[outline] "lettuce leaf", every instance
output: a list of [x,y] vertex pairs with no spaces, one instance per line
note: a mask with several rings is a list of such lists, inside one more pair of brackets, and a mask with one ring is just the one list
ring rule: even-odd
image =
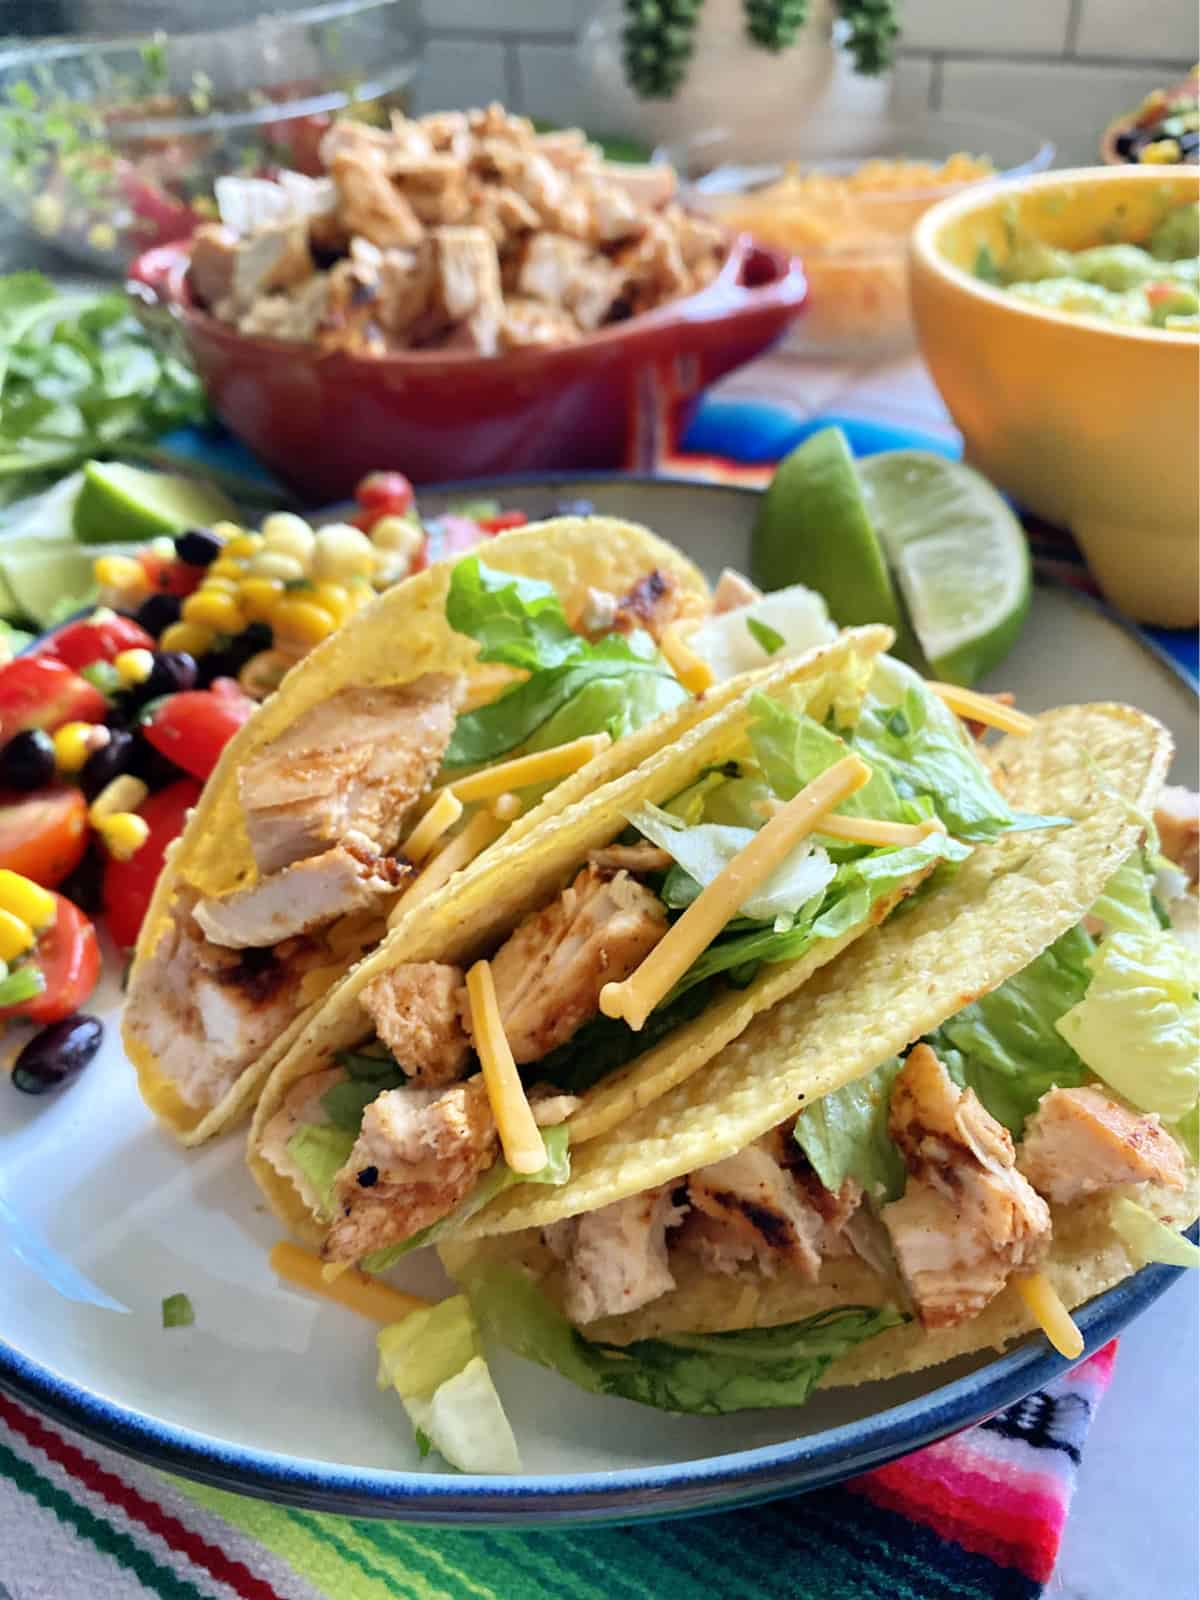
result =
[[669,1340],[643,1340],[622,1347],[586,1340],[525,1275],[511,1267],[489,1263],[472,1274],[466,1289],[482,1332],[524,1358],[552,1369],[590,1392],[619,1397],[668,1411],[711,1415],[743,1410],[803,1404],[830,1363],[863,1341],[907,1320],[895,1306],[837,1308],[786,1326],[713,1334],[677,1334]]
[[[752,698],[753,721],[748,734],[756,760],[775,795],[784,800],[791,799],[818,776],[852,751],[846,741],[805,714],[794,711],[759,693]],[[891,780],[882,769],[874,770],[868,784],[837,807],[838,813],[894,821],[920,821],[927,811],[903,806]]]
[[848,1177],[853,1179],[878,1203],[899,1198],[905,1187],[905,1164],[888,1131],[888,1113],[892,1087],[903,1062],[894,1056],[866,1076],[820,1098],[804,1108],[795,1123],[793,1135],[827,1190],[836,1193]]
[[1135,852],[1117,869],[1090,910],[1090,916],[1104,923],[1107,929],[1114,931],[1155,934],[1160,930],[1160,924],[1154,909],[1152,895],[1153,881],[1141,852]]
[[711,985],[693,987],[672,1002],[661,1006],[651,1013],[641,1031],[635,1032],[621,1019],[598,1014],[585,1023],[565,1042],[529,1066],[527,1071],[530,1081],[550,1083],[566,1092],[581,1094],[608,1075],[649,1050],[664,1036],[698,1016],[709,1002]]
[[1069,825],[1070,819],[1013,812],[994,785],[956,715],[929,689],[919,675],[891,657],[880,657],[863,709],[846,742],[878,773],[888,776],[901,800],[927,800],[955,838],[985,842],[1007,832]]
[[377,1381],[380,1388],[394,1388],[411,1420],[420,1456],[436,1448],[451,1465],[464,1472],[503,1473],[520,1472],[520,1459],[515,1439],[480,1348],[479,1333],[466,1296],[457,1295],[381,1329],[377,1337],[379,1360]]
[[592,733],[607,732],[616,740],[687,700],[688,693],[658,655],[645,634],[611,635],[593,644],[570,628],[557,593],[548,583],[490,569],[474,554],[455,563],[446,600],[446,617],[453,629],[479,641],[481,661],[504,664],[531,673],[527,680],[508,689],[498,700],[459,717],[443,761],[447,768],[485,764],[522,747],[544,748]]
[[357,1136],[357,1129],[352,1131],[331,1123],[321,1124],[302,1124],[287,1142],[287,1151],[319,1197],[323,1214],[329,1216],[333,1208],[332,1187],[335,1176],[349,1158]]
[[1054,1085],[1069,1087],[1084,1083],[1089,1075],[1081,1058],[1057,1029],[1060,1018],[1083,998],[1089,982],[1093,942],[1081,926],[1070,930],[1003,985],[963,1008],[927,1038],[958,1085],[973,1088],[986,1108],[1018,1138],[1042,1095]]
[[1105,940],[1090,960],[1091,978],[1083,997],[1057,1021],[1057,1031],[1093,1072],[1140,1110],[1159,1113],[1169,1123],[1186,1118],[1196,1104],[1200,1088],[1200,1010],[1194,959],[1170,933],[1115,933]]
[[542,1130],[547,1159],[543,1167],[533,1174],[520,1174],[513,1171],[501,1156],[470,1192],[452,1211],[401,1243],[372,1252],[363,1258],[361,1265],[369,1272],[382,1273],[412,1251],[436,1242],[455,1231],[481,1210],[498,1194],[519,1183],[564,1184],[570,1176],[569,1131],[565,1123]]

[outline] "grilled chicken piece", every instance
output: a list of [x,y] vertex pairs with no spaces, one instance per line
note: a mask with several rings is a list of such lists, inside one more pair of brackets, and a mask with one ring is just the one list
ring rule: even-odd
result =
[[638,206],[622,186],[609,182],[595,182],[592,186],[592,225],[589,231],[589,238],[604,244],[616,243],[640,235],[644,225]]
[[1017,1159],[1018,1169],[1033,1187],[1052,1204],[1067,1204],[1101,1190],[1145,1182],[1180,1190],[1187,1180],[1183,1153],[1155,1116],[1137,1114],[1094,1087],[1054,1088],[1043,1095],[1034,1114],[1027,1120]]
[[548,306],[536,300],[509,297],[504,304],[498,331],[499,342],[502,349],[547,348],[578,342],[582,335],[572,316],[565,311]]
[[498,1004],[508,1042],[517,1063],[534,1062],[568,1039],[598,1011],[600,991],[607,982],[621,982],[631,974],[665,934],[667,923],[664,907],[654,894],[621,871],[614,877],[588,865],[554,903],[526,919],[500,949],[490,963]]
[[425,229],[409,201],[392,182],[380,161],[364,152],[351,151],[335,155],[328,169],[338,191],[340,218],[348,234],[360,236],[383,248],[392,247],[412,248],[419,244],[425,235]]
[[638,206],[647,210],[656,210],[665,206],[674,196],[677,178],[673,168],[663,164],[602,163],[599,168],[599,177],[618,187]]
[[830,1225],[807,1191],[778,1160],[769,1146],[770,1136],[736,1155],[694,1172],[687,1180],[688,1201],[700,1217],[686,1240],[715,1271],[734,1271],[740,1261],[754,1259],[765,1273],[772,1276],[781,1265],[796,1271],[808,1282],[817,1280],[823,1256],[830,1253],[828,1235],[837,1233],[862,1199],[857,1185],[845,1185],[846,1196],[829,1196]]
[[1013,1269],[1035,1267],[1050,1243],[1051,1223],[1048,1207],[1014,1165],[1013,1143],[1006,1129],[987,1112],[972,1090],[958,1090],[931,1048],[922,1044],[911,1052],[893,1087],[888,1128],[903,1154],[910,1174],[904,1196],[881,1209],[902,1273],[925,1328],[951,1327],[977,1314],[1002,1289]]
[[294,863],[254,885],[222,898],[200,900],[192,915],[212,943],[229,948],[266,947],[314,930],[340,917],[381,907],[416,869],[387,857],[363,859],[340,845],[320,855]]
[[301,1078],[290,1090],[278,1111],[267,1123],[258,1145],[258,1153],[283,1177],[293,1184],[304,1202],[314,1214],[321,1214],[324,1198],[317,1193],[308,1177],[288,1150],[289,1142],[302,1125],[321,1125],[329,1121],[321,1101],[324,1094],[347,1076],[341,1068],[335,1067]]
[[249,759],[237,776],[250,846],[260,873],[267,874],[341,844],[370,857],[389,854],[411,809],[426,791],[441,763],[462,694],[462,679],[444,674],[429,674],[400,686],[349,687],[310,709],[277,738]]
[[667,872],[673,864],[673,859],[668,852],[647,842],[630,845],[612,845],[589,852],[588,861],[603,872],[614,873],[625,870],[634,875]]
[[656,569],[638,581],[625,595],[618,597],[615,614],[611,625],[616,631],[628,633],[636,629],[644,629],[658,642],[667,626],[679,615],[677,587],[667,575]]
[[433,236],[436,249],[439,294],[442,308],[448,320],[454,322],[462,321],[478,310],[491,307],[499,315],[501,300],[498,258],[494,242],[482,227],[445,227],[437,230]]
[[302,222],[261,230],[243,239],[238,247],[234,264],[231,298],[239,307],[248,308],[258,296],[275,291],[293,290],[313,276],[315,268],[307,241],[307,225]]
[[713,615],[719,615],[742,608],[762,598],[762,592],[734,569],[724,568],[713,592]]
[[547,1244],[566,1264],[564,1310],[573,1323],[581,1326],[604,1316],[633,1311],[676,1287],[667,1259],[666,1232],[682,1219],[684,1211],[673,1203],[671,1185],[652,1189],[585,1214],[564,1220],[544,1230]]
[[233,295],[234,275],[239,242],[237,234],[230,228],[218,223],[206,223],[198,227],[192,239],[189,272],[190,286],[196,298],[210,310]]
[[471,1041],[463,1025],[464,975],[460,968],[445,963],[406,963],[376,977],[359,996],[379,1035],[406,1074],[428,1085],[441,1085],[459,1078],[472,1052]]
[[248,335],[302,342],[307,342],[317,337],[325,315],[331,287],[331,274],[324,273],[316,275],[291,294],[273,293],[259,296],[243,315],[235,317],[239,331]]
[[322,1250],[326,1259],[353,1261],[380,1248],[402,1242],[451,1211],[470,1191],[480,1174],[494,1163],[499,1141],[481,1076],[466,1081],[443,1088],[407,1088],[384,1091],[365,1110],[361,1132],[346,1163],[333,1182],[335,1221]]
[[1162,791],[1153,817],[1162,853],[1185,873],[1193,885],[1200,877],[1200,794],[1179,786],[1168,786]]
[[205,940],[192,914],[196,899],[181,894],[172,907],[172,922],[147,961],[137,966],[130,986],[124,1024],[128,1036],[148,1049],[188,1105],[204,1109],[216,1105],[240,1074],[289,1026],[302,1009],[301,981],[305,973],[328,959],[318,942],[301,938],[287,941],[273,950],[237,952],[220,948]]

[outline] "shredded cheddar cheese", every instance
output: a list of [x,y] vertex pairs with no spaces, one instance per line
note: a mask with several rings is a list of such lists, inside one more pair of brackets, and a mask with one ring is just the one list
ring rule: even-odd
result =
[[479,1055],[484,1082],[506,1161],[514,1172],[527,1174],[539,1171],[546,1163],[545,1146],[516,1068],[499,1013],[491,970],[487,961],[478,961],[468,972],[466,982],[472,1037]]
[[803,837],[814,831],[823,816],[870,780],[870,769],[857,755],[850,755],[837,762],[785,804],[697,897],[627,981],[605,985],[600,994],[600,1010],[609,1017],[622,1017],[631,1028],[639,1032],[649,1015],[737,911]]
[[515,684],[525,681],[530,676],[527,672],[497,663],[475,665],[458,710],[462,715],[494,702],[506,690]]
[[437,796],[430,808],[413,829],[403,847],[403,855],[415,865],[420,865],[428,858],[437,843],[462,815],[463,807],[461,799],[450,789],[443,789]]
[[866,818],[830,815],[823,819],[815,831],[827,837],[873,846],[908,846],[919,844],[932,833],[945,831],[944,825],[938,818],[930,818],[918,824],[904,824]]
[[688,646],[681,631],[685,625],[675,621],[665,629],[660,642],[662,653],[683,686],[695,695],[701,694],[714,683],[714,675],[712,668]]
[[461,832],[437,853],[394,904],[388,918],[388,926],[391,930],[414,907],[427,899],[499,837],[506,825],[487,810],[480,810]]
[[1074,1359],[1080,1356],[1085,1348],[1083,1336],[1051,1282],[1043,1273],[1019,1273],[1011,1281],[1030,1313],[1042,1328],[1051,1345],[1065,1358]]
[[446,787],[464,803],[491,798],[510,790],[560,779],[574,772],[611,745],[611,736],[605,732],[581,737],[571,742],[508,760],[452,782]]
[[994,697],[951,684],[931,682],[926,686],[960,717],[1011,733],[1023,735],[1029,734],[1035,726],[1035,719],[1012,707],[1002,704]]
[[391,1287],[354,1268],[349,1268],[331,1281],[324,1274],[324,1265],[318,1256],[289,1241],[280,1241],[269,1252],[269,1263],[278,1276],[298,1287],[323,1296],[369,1319],[386,1324],[399,1320],[417,1310],[428,1309],[430,1302]]

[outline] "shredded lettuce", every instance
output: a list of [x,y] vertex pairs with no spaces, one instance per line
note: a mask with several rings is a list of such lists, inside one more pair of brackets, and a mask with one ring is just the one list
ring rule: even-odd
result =
[[1168,1226],[1144,1207],[1127,1197],[1115,1197],[1111,1206],[1110,1217],[1114,1230],[1126,1245],[1134,1257],[1143,1263],[1155,1262],[1182,1267],[1200,1267],[1200,1249],[1180,1232]]
[[894,1056],[865,1077],[848,1084],[803,1108],[795,1123],[794,1136],[826,1189],[835,1194],[848,1178],[854,1179],[877,1204],[899,1198],[905,1187],[905,1165],[888,1131],[888,1113],[892,1087],[903,1062]]
[[1077,1052],[1056,1028],[1062,1015],[1083,998],[1089,982],[1093,942],[1079,925],[1068,932],[997,989],[964,1007],[927,1038],[958,1085],[973,1088],[988,1111],[1018,1137],[1043,1094],[1056,1085],[1070,1088],[1085,1082],[1089,1075]]
[[955,714],[929,689],[919,675],[891,657],[880,657],[863,709],[847,741],[877,772],[890,778],[900,799],[926,799],[954,836],[971,841],[988,841],[1006,832],[1070,825],[1070,819],[1014,812],[995,787]]
[[532,674],[489,704],[459,717],[444,758],[447,769],[487,763],[522,747],[539,748],[607,730],[616,740],[687,700],[688,693],[658,655],[648,635],[612,635],[593,644],[571,630],[557,594],[550,584],[488,568],[478,556],[467,556],[452,568],[445,615],[453,628],[480,642],[480,661],[501,663]]
[[581,1094],[605,1077],[652,1048],[659,1040],[699,1015],[711,1000],[711,985],[698,985],[652,1012],[640,1032],[634,1032],[623,1019],[598,1014],[587,1021],[564,1043],[529,1065],[526,1071],[530,1081],[550,1083],[566,1092]]
[[[709,823],[688,826],[654,805],[646,804],[627,814],[627,820],[645,837],[669,853],[701,890],[713,882],[730,862],[754,839],[755,829]],[[739,908],[741,914],[763,923],[785,918],[786,926],[816,896],[822,895],[837,870],[825,851],[804,838]]]
[[422,1457],[436,1448],[452,1466],[464,1472],[503,1473],[520,1472],[520,1460],[515,1438],[480,1348],[479,1334],[467,1298],[459,1294],[383,1328],[377,1336],[379,1388],[394,1388],[412,1421],[418,1449]]
[[364,1257],[361,1264],[368,1272],[379,1273],[385,1271],[409,1253],[451,1235],[500,1193],[518,1183],[564,1184],[570,1176],[569,1131],[565,1123],[541,1130],[547,1158],[543,1167],[533,1174],[515,1173],[502,1157],[484,1174],[469,1195],[449,1213],[400,1243],[373,1252]]
[[1091,908],[1090,916],[1103,923],[1109,931],[1156,934],[1161,926],[1153,906],[1153,878],[1141,853],[1135,851],[1116,871],[1105,886],[1100,896]]
[[360,1129],[365,1108],[384,1091],[404,1086],[409,1080],[390,1053],[337,1052],[337,1060],[346,1073],[346,1077],[331,1086],[321,1097],[321,1106],[328,1120],[337,1127],[356,1136]]
[[300,1125],[288,1141],[287,1151],[317,1195],[324,1215],[331,1215],[333,1207],[332,1189],[335,1176],[349,1158],[357,1136],[357,1130],[349,1130],[331,1123],[313,1124]]
[[783,1326],[713,1334],[678,1334],[667,1340],[644,1340],[620,1347],[586,1339],[549,1302],[531,1280],[512,1267],[488,1263],[473,1273],[466,1288],[483,1334],[594,1393],[616,1396],[669,1411],[708,1415],[805,1403],[830,1363],[870,1337],[907,1320],[894,1305],[841,1307]]
[[[851,752],[850,744],[803,713],[797,712],[759,693],[751,701],[753,716],[749,736],[757,763],[775,795],[784,800],[790,800],[819,775]],[[836,808],[842,814],[873,817],[884,821],[918,821],[929,814],[927,809],[904,807],[889,776],[881,769],[873,770],[870,782]]]
[[1057,1020],[1057,1031],[1093,1072],[1139,1109],[1160,1114],[1168,1123],[1186,1118],[1195,1106],[1200,1089],[1200,1009],[1194,959],[1173,936],[1156,931],[1152,933],[1112,933],[1089,960],[1091,976],[1084,996]]

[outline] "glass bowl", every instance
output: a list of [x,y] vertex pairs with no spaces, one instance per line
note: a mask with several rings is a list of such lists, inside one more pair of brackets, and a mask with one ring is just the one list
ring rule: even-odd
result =
[[[999,120],[935,116],[881,126],[870,157],[845,155],[831,133],[826,149],[807,140],[802,160],[796,160],[784,136],[768,158],[756,147],[753,160],[740,159],[735,139],[719,128],[655,151],[655,159],[669,161],[680,174],[685,202],[748,231],[765,244],[791,251],[801,259],[811,290],[806,314],[790,335],[789,346],[819,356],[860,357],[902,353],[915,344],[908,297],[908,240],[916,221],[937,201],[990,178],[1019,176],[1044,171],[1054,159],[1054,146],[1026,128]],[[868,161],[921,163],[939,170],[939,176],[879,170],[877,184],[850,188],[845,181],[858,173],[857,183],[869,183]],[[964,155],[990,163],[990,170],[978,173],[951,159]]]
[[215,215],[213,180],[225,174],[269,175],[283,167],[315,174],[320,138],[336,114],[382,123],[392,108],[405,109],[405,90],[417,67],[410,40],[397,27],[405,0],[336,0],[329,4],[278,15],[262,15],[240,27],[202,33],[31,45],[0,52],[0,202],[38,236],[91,268],[120,274],[132,257],[155,245],[188,237],[198,223]]

